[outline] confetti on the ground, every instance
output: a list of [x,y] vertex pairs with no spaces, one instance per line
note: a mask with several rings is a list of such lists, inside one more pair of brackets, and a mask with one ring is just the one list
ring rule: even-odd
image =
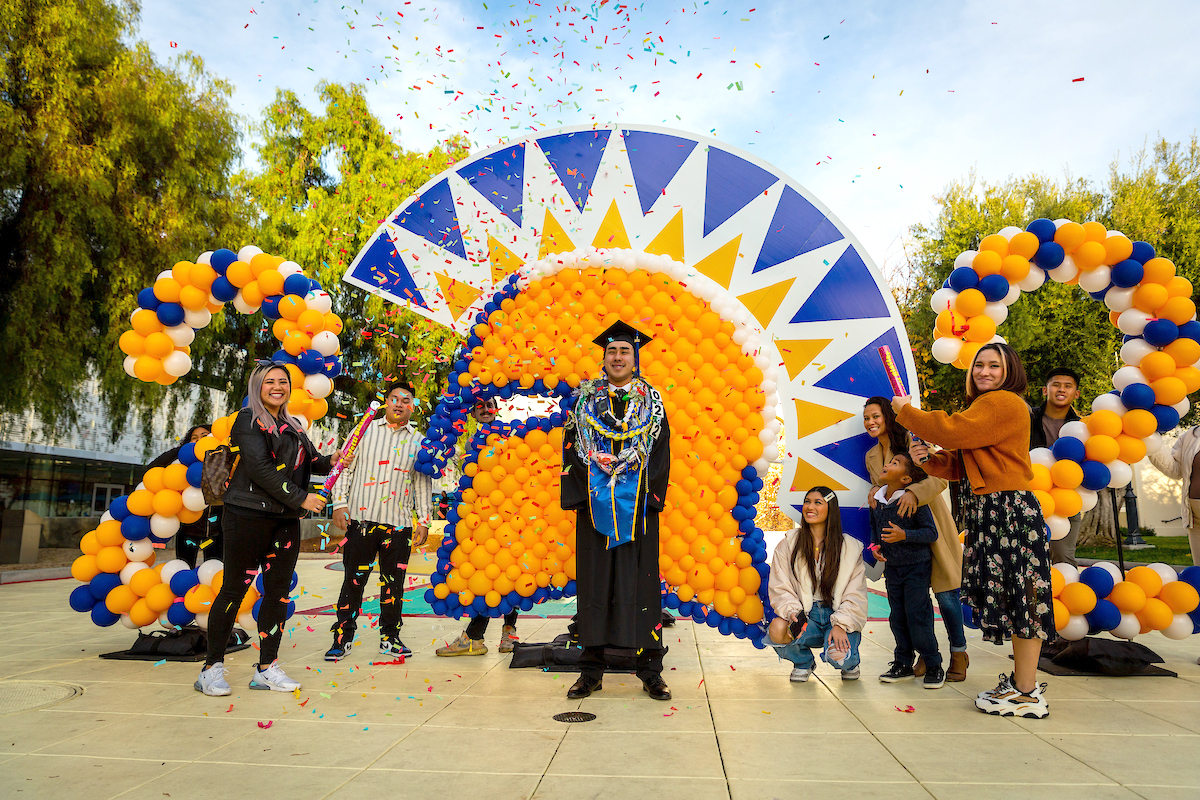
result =
[[266,722],[259,721],[257,724],[259,729],[267,729],[271,728],[273,724],[273,720],[270,720]]

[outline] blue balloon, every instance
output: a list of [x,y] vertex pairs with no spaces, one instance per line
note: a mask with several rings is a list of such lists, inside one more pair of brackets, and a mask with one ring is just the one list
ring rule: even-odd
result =
[[1153,390],[1149,385],[1142,383],[1131,383],[1120,392],[1121,401],[1127,409],[1139,409],[1150,410],[1155,404],[1155,395]]
[[1134,241],[1131,258],[1139,263],[1144,264],[1155,257],[1155,250],[1153,246],[1146,242],[1142,241]]
[[182,324],[185,318],[185,312],[182,306],[177,303],[161,303],[156,310],[156,314],[160,322],[166,327],[173,327]]
[[325,363],[322,355],[314,349],[308,349],[301,352],[296,360],[297,365],[305,375],[313,375],[323,373]]
[[171,577],[169,584],[172,591],[177,597],[182,597],[186,592],[200,583],[196,570],[188,569],[186,570],[181,570]]
[[275,362],[282,362],[288,364],[296,364],[296,358],[283,349],[279,349],[274,352],[271,357],[271,360]]
[[1160,433],[1164,433],[1173,430],[1179,425],[1180,417],[1179,413],[1173,407],[1160,404],[1156,404],[1150,409],[1157,421],[1156,430]]
[[152,287],[148,287],[141,290],[137,296],[137,302],[140,308],[153,311],[157,309],[161,303],[155,295]]
[[340,375],[342,371],[342,365],[340,357],[336,356],[328,356],[324,358],[324,365],[323,370],[327,377],[334,378]]
[[88,585],[91,595],[98,601],[104,600],[111,591],[122,583],[120,576],[116,573],[100,573],[94,577]]
[[310,283],[308,278],[304,275],[300,273],[295,273],[285,278],[283,288],[284,294],[291,294],[298,295],[301,299],[307,294],[310,289]]
[[1049,241],[1040,245],[1033,259],[1036,265],[1046,270],[1052,269],[1061,265],[1065,257],[1065,252],[1062,246],[1053,241]]
[[1178,327],[1178,331],[1179,337],[1191,339],[1195,341],[1200,341],[1200,321],[1195,320],[1191,320]]
[[222,248],[216,251],[210,256],[210,266],[219,274],[223,276],[230,264],[237,260],[237,254],[230,250]]
[[1002,275],[994,274],[985,277],[980,280],[978,287],[988,302],[997,302],[1005,297],[1010,290],[1010,284]]
[[1144,275],[1143,264],[1132,258],[1120,262],[1112,267],[1110,278],[1117,287],[1129,288],[1139,285]]
[[446,601],[438,599],[432,598],[432,591],[426,593],[427,595],[426,599],[430,602],[431,608],[435,615],[442,616],[446,616],[448,612]]
[[222,275],[215,279],[210,289],[211,295],[222,302],[227,302],[232,300],[238,295],[238,289]]
[[1098,598],[1106,598],[1112,591],[1115,583],[1111,573],[1099,566],[1091,566],[1082,571],[1079,578],[1080,582],[1090,587],[1095,593]]
[[1061,437],[1053,444],[1052,451],[1056,459],[1061,460],[1070,460],[1082,464],[1086,459],[1086,453],[1084,443],[1078,439],[1073,437]]
[[961,604],[965,626],[974,629],[979,629],[979,626],[974,617],[973,611],[971,607],[965,603]]
[[188,442],[182,445],[178,452],[177,457],[180,462],[186,466],[199,462],[195,455],[194,443]]
[[285,620],[291,618],[295,614],[297,606],[295,600],[289,600],[287,607],[285,616]]
[[1101,462],[1088,460],[1082,463],[1083,477],[1082,484],[1084,488],[1094,491],[1099,491],[1107,487],[1111,479],[1111,473],[1108,467]]
[[91,611],[98,601],[92,594],[87,584],[81,584],[71,591],[69,598],[69,604],[72,609],[78,612],[87,612]]
[[121,530],[122,534],[127,540],[134,541],[144,539],[150,536],[152,532],[149,518],[135,515],[130,515],[121,521]]
[[299,577],[297,572],[293,571],[290,582],[288,591],[290,592],[295,590],[298,584]]
[[1095,608],[1086,615],[1090,628],[1094,628],[1097,632],[1104,631],[1110,631],[1119,625],[1121,621],[1121,611],[1110,601],[1102,598],[1097,600]]
[[190,486],[200,488],[203,470],[203,463],[196,461],[188,466],[187,471],[187,480]]
[[949,277],[949,286],[958,292],[977,287],[980,281],[979,276],[973,268],[969,267],[958,267],[953,270]]
[[97,626],[106,627],[113,625],[120,620],[120,615],[114,613],[109,610],[103,602],[98,602],[90,609],[92,620]]
[[1181,571],[1178,578],[1200,591],[1200,566],[1190,566]]
[[1157,347],[1164,347],[1179,338],[1181,328],[1168,319],[1159,318],[1148,322],[1142,334],[1147,342]]
[[279,307],[279,303],[282,297],[276,296],[266,296],[261,305],[261,310],[265,318],[275,320],[280,318]]
[[122,495],[115,498],[110,504],[108,511],[113,518],[119,521],[123,521],[127,517],[131,515],[127,507],[128,495]]
[[256,600],[252,606],[251,613],[253,618],[257,621],[259,617],[261,606],[263,601],[261,597]]
[[170,607],[167,612],[167,619],[171,624],[179,627],[183,627],[191,623],[195,620],[195,614],[187,610],[184,604],[181,600],[177,600]]
[[1056,228],[1053,221],[1045,218],[1039,218],[1034,220],[1027,226],[1026,231],[1033,233],[1038,237],[1040,243],[1052,242],[1056,231]]

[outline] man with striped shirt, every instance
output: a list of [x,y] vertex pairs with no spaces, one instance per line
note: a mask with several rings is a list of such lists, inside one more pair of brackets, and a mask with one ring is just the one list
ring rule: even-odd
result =
[[347,533],[343,546],[344,579],[337,605],[337,623],[333,626],[334,642],[324,659],[335,662],[348,654],[355,636],[356,621],[374,560],[378,559],[381,583],[379,628],[381,636],[380,654],[405,657],[412,654],[399,637],[406,570],[412,547],[426,543],[432,514],[432,478],[414,470],[416,456],[426,435],[409,421],[414,409],[414,392],[411,386],[400,381],[387,386],[384,417],[371,423],[358,444],[352,464],[344,470],[334,488],[334,525]]

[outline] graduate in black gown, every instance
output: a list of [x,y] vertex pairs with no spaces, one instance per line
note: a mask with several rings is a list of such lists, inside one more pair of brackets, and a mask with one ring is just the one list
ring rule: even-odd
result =
[[600,690],[605,666],[604,647],[627,648],[637,651],[637,675],[653,699],[669,700],[672,694],[663,679],[662,603],[659,572],[659,513],[664,507],[670,467],[670,433],[660,393],[640,376],[638,349],[651,338],[620,321],[593,341],[604,350],[604,377],[581,383],[565,425],[561,508],[577,511],[577,631],[583,652],[579,662],[581,676],[567,694],[573,700]]

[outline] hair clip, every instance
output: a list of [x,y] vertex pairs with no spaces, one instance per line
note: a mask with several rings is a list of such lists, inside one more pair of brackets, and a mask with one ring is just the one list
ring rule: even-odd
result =
[[828,494],[824,495],[824,500],[828,503],[836,497],[835,493],[831,492]]

